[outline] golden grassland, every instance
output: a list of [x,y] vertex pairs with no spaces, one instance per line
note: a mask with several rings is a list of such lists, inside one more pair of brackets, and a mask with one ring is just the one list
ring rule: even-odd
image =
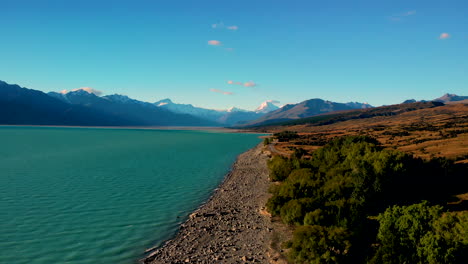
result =
[[390,116],[379,116],[362,119],[355,119],[319,126],[307,124],[301,125],[268,127],[267,131],[273,133],[286,130],[299,132],[300,138],[286,142],[279,142],[274,146],[280,151],[292,153],[293,149],[300,147],[307,150],[315,150],[333,137],[348,135],[369,135],[375,137],[385,146],[412,153],[416,156],[426,159],[434,157],[443,157],[454,159],[459,163],[468,163],[468,103],[463,102],[456,104],[450,104],[438,107],[421,109]]

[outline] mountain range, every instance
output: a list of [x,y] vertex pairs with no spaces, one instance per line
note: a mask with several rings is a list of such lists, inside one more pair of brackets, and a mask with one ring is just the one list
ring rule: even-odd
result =
[[242,125],[245,126],[256,126],[269,124],[279,122],[303,118],[317,115],[330,112],[348,110],[354,109],[371,108],[372,106],[366,103],[351,102],[347,103],[338,103],[324,100],[322,99],[317,98],[313,99],[307,100],[297,104],[288,104],[257,119]]
[[100,97],[82,90],[70,92],[66,94],[52,93],[47,94],[40,91],[23,88],[17,85],[11,85],[4,82],[0,81],[0,124],[23,125],[54,125],[87,126],[175,126],[179,125],[192,126],[208,126],[217,125],[213,122],[202,119],[186,114],[178,114],[159,108],[152,104],[131,99],[125,96],[110,96]]
[[263,102],[255,111],[250,111],[244,110],[234,107],[232,107],[226,110],[218,110],[196,107],[190,104],[177,104],[173,102],[169,99],[165,99],[154,103],[158,107],[177,113],[188,114],[201,118],[215,122],[225,126],[230,126],[247,122],[259,118],[265,114],[280,108],[274,104],[278,102],[272,100]]
[[[197,107],[190,104],[178,104],[169,99],[161,100],[153,103],[136,100],[123,95],[114,94],[114,95],[99,96],[87,90],[79,89],[68,92],[52,92],[46,93],[39,91],[25,88],[0,81],[0,124],[19,125],[58,125],[81,126],[205,126],[246,127],[262,125],[320,115],[325,113],[355,109],[372,108],[370,104],[357,102],[337,103],[317,98],[304,101],[297,104],[289,104],[279,107],[279,102],[271,100],[263,102],[258,108],[253,111],[244,110],[234,107],[224,110],[219,110]],[[451,94],[447,94],[432,101],[445,102],[467,100],[468,96],[459,96]],[[404,102],[410,102],[416,100],[408,100]]]
[[[468,100],[468,96],[459,96],[455,94],[454,94],[447,93],[442,96],[438,98],[437,98],[430,101],[436,102],[440,102],[445,104],[450,103],[454,103],[463,101]],[[408,99],[403,102],[403,104],[409,103],[422,102],[427,102],[429,101],[423,100],[418,101],[414,99]]]
[[229,126],[258,118],[270,110],[279,108],[271,102],[267,101],[254,111],[248,111],[232,107],[226,110],[215,110],[196,107],[189,104],[177,104],[168,99],[163,100],[153,103],[139,101],[123,95],[116,95],[98,96],[89,91],[79,89],[74,91],[57,93],[53,92],[46,93],[39,91],[25,88],[0,81],[0,124],[19,125],[49,125],[104,126]]

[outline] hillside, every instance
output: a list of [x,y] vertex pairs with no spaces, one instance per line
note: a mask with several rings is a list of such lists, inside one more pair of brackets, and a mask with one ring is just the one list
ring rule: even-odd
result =
[[268,126],[257,127],[253,130],[265,132],[295,131],[299,133],[301,138],[296,141],[278,143],[277,148],[285,152],[290,152],[293,147],[303,146],[308,149],[316,149],[332,138],[344,135],[369,135],[378,139],[384,146],[393,147],[406,152],[411,152],[423,158],[438,157],[445,157],[455,159],[459,162],[468,162],[468,104],[462,103],[445,105],[437,102],[428,102],[424,103],[414,103],[380,107],[369,109],[349,111],[324,115]]

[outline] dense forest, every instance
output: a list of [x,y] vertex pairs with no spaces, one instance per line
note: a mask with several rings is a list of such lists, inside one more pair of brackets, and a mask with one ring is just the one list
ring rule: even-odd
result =
[[[270,190],[272,195],[267,204],[267,208],[272,215],[280,217],[284,223],[295,227],[292,239],[284,243],[289,260],[294,263],[468,263],[468,211],[459,210],[464,208],[447,206],[448,202],[453,195],[468,192],[467,171],[466,164],[456,164],[450,160],[441,157],[426,160],[392,149],[386,149],[374,138],[367,136],[345,136],[330,141],[323,147],[310,153],[301,149],[296,149],[290,157],[274,156],[268,163],[272,184]],[[281,140],[297,136],[290,132],[277,135]]]

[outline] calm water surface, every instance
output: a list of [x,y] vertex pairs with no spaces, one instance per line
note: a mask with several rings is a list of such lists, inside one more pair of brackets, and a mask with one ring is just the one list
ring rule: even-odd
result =
[[136,263],[146,248],[157,245],[174,235],[179,224],[186,219],[187,215],[207,199],[229,170],[237,155],[259,143],[258,135],[222,133],[199,131],[75,128],[0,127],[0,263],[18,264],[25,263],[49,264],[54,263],[94,263],[105,264]]

